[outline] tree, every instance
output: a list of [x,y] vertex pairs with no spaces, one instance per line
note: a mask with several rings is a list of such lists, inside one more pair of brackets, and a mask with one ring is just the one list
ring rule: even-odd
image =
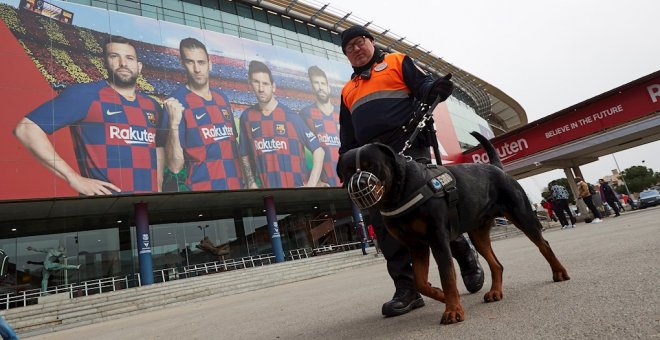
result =
[[570,204],[575,204],[575,200],[569,184],[567,178],[560,178],[558,179],[553,180],[547,184],[549,185],[547,186],[551,186],[555,184],[555,183],[559,185],[564,187],[567,191],[569,195],[569,199],[568,200]]
[[[653,169],[649,168],[645,166],[632,166],[632,167],[625,169],[621,174],[631,192],[640,192],[654,185],[660,181],[660,173],[654,172]],[[624,189],[623,192],[625,192],[625,188],[619,188],[619,189]]]

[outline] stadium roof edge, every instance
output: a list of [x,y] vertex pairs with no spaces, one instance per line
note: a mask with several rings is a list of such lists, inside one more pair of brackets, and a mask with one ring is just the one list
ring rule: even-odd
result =
[[454,84],[469,95],[475,102],[477,114],[487,120],[494,132],[498,135],[525,125],[528,121],[525,111],[519,103],[499,89],[470,73],[436,56],[432,52],[393,33],[389,30],[338,9],[328,4],[312,0],[240,0],[246,3],[273,11],[314,24],[329,30],[339,33],[351,26],[356,24],[365,26],[374,36],[378,44],[383,48],[407,54],[422,66],[439,74],[453,73]]

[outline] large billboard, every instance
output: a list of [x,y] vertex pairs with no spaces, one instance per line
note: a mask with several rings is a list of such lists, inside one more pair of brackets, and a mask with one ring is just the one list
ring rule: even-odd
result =
[[[340,184],[334,172],[339,144],[338,114],[341,88],[352,72],[350,65],[268,44],[167,22],[59,1],[41,2],[0,0],[0,89],[3,111],[0,117],[0,140],[5,145],[0,184],[0,200],[88,195],[145,193],[163,191],[233,190],[255,188],[293,188],[307,186],[336,186]],[[50,11],[59,9],[74,21],[44,16],[46,3]]]

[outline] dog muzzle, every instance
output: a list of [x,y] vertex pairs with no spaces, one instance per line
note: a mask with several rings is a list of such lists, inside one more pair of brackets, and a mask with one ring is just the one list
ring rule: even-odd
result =
[[373,206],[381,200],[384,190],[381,181],[372,173],[360,170],[360,153],[362,147],[357,150],[356,161],[356,173],[351,176],[348,183],[348,190],[349,196],[354,203],[359,209],[364,210]]
[[383,187],[380,180],[372,173],[364,171],[359,171],[350,178],[348,185],[348,190],[349,196],[359,209],[364,210],[373,206],[380,201],[383,195]]

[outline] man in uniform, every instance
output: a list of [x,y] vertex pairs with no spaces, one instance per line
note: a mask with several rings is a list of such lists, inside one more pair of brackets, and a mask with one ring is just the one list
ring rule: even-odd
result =
[[[311,132],[299,116],[277,101],[274,96],[276,89],[270,69],[264,63],[257,61],[251,61],[248,70],[249,83],[257,99],[257,103],[244,111],[240,118],[240,141],[239,145],[241,160],[247,186],[251,188],[258,188],[256,177],[260,179],[262,188],[303,187],[301,186],[313,187],[317,186],[323,166],[324,153],[315,134]],[[305,159],[304,146],[313,152],[313,166],[309,172]],[[255,166],[255,172],[252,171],[252,162]]]
[[[418,68],[408,56],[398,53],[387,54],[375,46],[373,37],[363,26],[353,26],[342,33],[342,49],[353,67],[354,73],[343,89],[340,112],[340,137],[341,141],[340,154],[371,142],[382,142],[399,152],[413,131],[403,134],[401,127],[409,122],[413,114],[413,105],[414,99],[432,102],[439,96],[443,101],[450,96],[453,86],[448,76],[437,80]],[[424,305],[424,301],[415,289],[410,255],[407,249],[386,232],[381,215],[377,209],[370,209],[369,213],[382,251],[387,261],[387,267],[396,289],[392,300],[383,305],[382,314],[386,316],[397,316]],[[481,289],[485,276],[474,251],[462,234],[450,243],[452,254],[458,262],[466,288],[473,293]],[[429,142],[418,137],[405,153],[412,158],[426,161],[430,160]]]
[[234,190],[243,188],[238,155],[237,131],[230,104],[226,96],[218,90],[210,88],[209,77],[212,65],[205,45],[197,39],[187,38],[180,41],[180,61],[186,72],[187,83],[176,90],[172,97],[164,101],[163,126],[169,130],[165,151],[167,162],[166,172],[176,178],[178,183],[178,190]]
[[[135,47],[128,39],[118,36],[111,36],[103,45],[104,59],[109,78],[92,83],[71,85],[55,98],[46,102],[24,117],[15,128],[14,133],[24,146],[36,157],[38,161],[56,175],[66,180],[71,187],[82,195],[101,195],[158,192],[161,188],[164,151],[162,147],[164,139],[159,130],[160,106],[155,100],[136,90],[136,82],[143,66],[138,60]],[[80,174],[63,160],[55,150],[47,135],[67,126],[71,129]]]
[[339,109],[330,102],[330,89],[326,73],[317,66],[313,66],[308,69],[308,74],[311,86],[315,96],[315,103],[303,108],[301,115],[304,120],[311,131],[315,133],[325,152],[325,156],[320,186],[339,186],[340,183],[335,170],[339,155],[338,151],[340,146],[339,131]]

